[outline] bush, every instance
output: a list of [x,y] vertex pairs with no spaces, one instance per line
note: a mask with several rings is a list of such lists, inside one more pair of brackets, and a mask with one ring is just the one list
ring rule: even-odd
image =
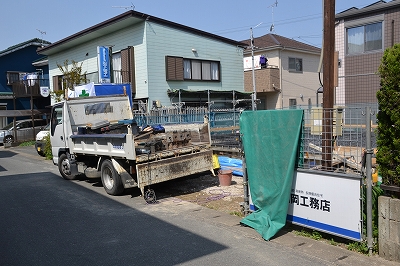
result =
[[44,143],[45,143],[43,148],[43,152],[46,158],[47,159],[52,160],[53,156],[52,155],[52,149],[50,140],[50,136],[48,133],[43,139]]
[[400,113],[398,107],[400,103],[400,44],[396,44],[392,47],[386,49],[383,56],[378,70],[381,80],[381,87],[377,93],[377,97],[379,105],[379,111],[377,115],[378,120],[377,141],[377,145],[378,151],[376,157],[383,184],[388,185],[400,186]]

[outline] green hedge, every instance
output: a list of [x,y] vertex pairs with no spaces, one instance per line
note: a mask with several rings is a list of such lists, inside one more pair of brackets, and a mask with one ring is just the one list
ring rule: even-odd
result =
[[382,182],[387,185],[400,186],[400,44],[396,44],[392,47],[386,49],[383,56],[378,70],[381,80],[381,87],[377,93],[377,97],[379,106],[379,111],[377,115],[378,120],[377,145],[378,151],[376,155],[380,173],[382,177]]

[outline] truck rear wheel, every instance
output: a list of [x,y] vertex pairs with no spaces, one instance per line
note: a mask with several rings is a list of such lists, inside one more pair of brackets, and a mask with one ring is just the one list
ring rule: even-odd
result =
[[101,180],[104,188],[107,193],[111,195],[121,195],[124,189],[120,175],[117,172],[113,166],[112,162],[110,160],[106,159],[107,160],[104,160],[101,166]]
[[70,163],[68,158],[66,154],[61,154],[58,161],[58,165],[59,171],[63,179],[69,180],[73,180],[75,177],[75,175],[71,175]]

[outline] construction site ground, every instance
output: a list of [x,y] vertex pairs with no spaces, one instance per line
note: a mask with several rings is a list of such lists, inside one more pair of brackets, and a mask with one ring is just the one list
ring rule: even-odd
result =
[[219,178],[216,170],[214,175],[206,173],[201,175],[194,175],[169,181],[155,185],[151,187],[156,193],[157,200],[161,201],[166,200],[171,200],[177,204],[178,204],[182,201],[192,202],[203,206],[230,214],[240,216],[242,216],[242,209],[241,204],[244,198],[243,177],[232,175],[232,181],[230,186],[220,186]]

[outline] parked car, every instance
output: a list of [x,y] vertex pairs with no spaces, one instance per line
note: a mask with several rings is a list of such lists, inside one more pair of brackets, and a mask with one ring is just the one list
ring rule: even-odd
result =
[[34,119],[34,128],[32,123],[32,119],[26,119],[24,120],[17,120],[15,123],[15,131],[14,128],[14,123],[12,122],[0,130],[0,144],[9,143],[16,141],[20,142],[23,141],[34,140],[36,134],[48,123],[43,119]]
[[41,131],[40,130],[36,136],[35,147],[35,148],[38,154],[42,156],[45,156],[43,149],[44,149],[45,143],[44,139],[48,134],[49,136],[50,130],[50,123],[49,122]]

